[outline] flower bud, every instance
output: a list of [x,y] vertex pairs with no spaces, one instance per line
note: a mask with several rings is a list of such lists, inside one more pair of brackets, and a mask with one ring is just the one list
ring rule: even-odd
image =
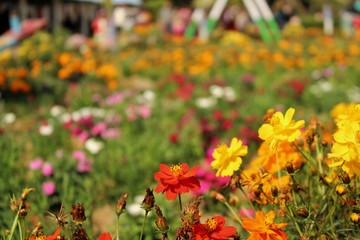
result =
[[162,214],[162,212],[160,208],[156,205],[155,206],[156,218],[155,223],[160,232],[164,234],[165,232],[166,234],[169,229],[169,227],[166,219]]
[[358,213],[352,213],[350,216],[350,221],[354,223],[355,224],[359,224],[360,222],[360,214]]
[[215,199],[221,202],[224,202],[225,201],[225,197],[221,194],[215,191],[211,191],[210,193],[210,197]]
[[86,219],[85,212],[85,208],[79,203],[76,205],[72,205],[72,209],[70,213],[72,215],[73,219],[73,221],[77,224],[82,224]]
[[349,184],[351,181],[350,177],[349,176],[346,172],[342,172],[338,174],[339,179],[345,184]]
[[126,206],[126,202],[128,195],[128,193],[124,193],[120,199],[118,201],[116,207],[116,213],[118,216],[122,214],[125,210]]
[[25,201],[29,193],[35,190],[34,188],[26,188],[24,189],[23,190],[21,195],[21,199],[24,201]]
[[272,186],[271,191],[271,193],[273,197],[277,197],[279,192],[278,193],[278,188],[276,186]]
[[291,162],[287,161],[286,164],[286,169],[289,174],[293,174],[295,171],[293,166]]
[[309,215],[309,214],[308,210],[304,207],[299,207],[301,208],[298,208],[296,213],[297,215],[298,216],[303,218],[307,218]]
[[335,189],[336,193],[340,196],[344,195],[346,192],[346,186],[342,184],[338,184],[340,185],[337,185]]
[[23,208],[19,210],[19,214],[21,217],[25,217],[27,215],[28,211],[24,208]]
[[141,205],[141,209],[142,208],[147,212],[151,211],[154,206],[155,200],[153,193],[153,190],[150,190],[148,187],[146,190],[146,195]]

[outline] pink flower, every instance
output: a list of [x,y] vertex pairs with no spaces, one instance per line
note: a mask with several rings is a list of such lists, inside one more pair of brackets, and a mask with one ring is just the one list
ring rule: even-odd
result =
[[90,172],[92,168],[92,162],[88,159],[82,159],[84,160],[80,160],[78,161],[77,170],[78,172],[83,173]]
[[101,137],[105,139],[109,139],[116,138],[120,135],[120,130],[115,128],[109,128],[107,129],[103,132],[101,133]]
[[37,158],[33,160],[29,163],[29,168],[32,170],[37,170],[41,169],[43,162],[43,160],[42,159],[38,157],[39,158]]
[[255,216],[255,210],[251,208],[241,208],[239,211],[240,215],[243,217],[254,218]]
[[42,191],[46,196],[50,196],[54,194],[56,189],[55,186],[54,182],[52,181],[47,181],[42,184]]
[[93,136],[97,136],[99,135],[107,129],[107,125],[103,122],[99,122],[101,123],[98,123],[92,127],[91,132],[91,133]]
[[45,176],[51,176],[53,173],[53,167],[51,163],[47,162],[45,162],[42,167],[42,174]]
[[114,105],[118,103],[122,102],[122,101],[124,98],[122,94],[120,93],[114,93],[113,95],[109,96],[106,100],[106,104],[110,106]]
[[151,108],[147,106],[141,106],[138,111],[139,115],[144,118],[149,118],[151,115]]
[[86,156],[84,152],[82,151],[74,151],[72,155],[72,157],[76,160],[81,161],[86,159]]
[[81,133],[76,136],[83,142],[85,142],[89,137],[89,133],[86,131],[82,131]]

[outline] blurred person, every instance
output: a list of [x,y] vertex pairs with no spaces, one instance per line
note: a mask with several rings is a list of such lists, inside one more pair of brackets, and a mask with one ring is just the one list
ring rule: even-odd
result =
[[168,34],[169,32],[170,34],[172,29],[171,26],[173,11],[172,6],[170,1],[165,1],[159,12],[158,21],[159,26],[161,33],[162,31],[163,36]]
[[19,35],[21,31],[21,21],[19,15],[18,15],[16,10],[13,10],[10,15],[9,23],[10,25],[10,29],[14,38],[17,38]]
[[99,9],[96,14],[96,18],[92,21],[91,26],[93,31],[93,35],[96,42],[100,42],[106,38],[107,36],[107,32],[109,25],[106,17],[106,13],[104,9]]

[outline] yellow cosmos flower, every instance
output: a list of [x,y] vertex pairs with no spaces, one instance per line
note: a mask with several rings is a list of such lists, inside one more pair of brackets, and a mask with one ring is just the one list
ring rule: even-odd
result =
[[266,142],[270,144],[270,148],[273,153],[276,149],[279,142],[284,141],[291,142],[295,141],[296,138],[301,135],[300,128],[304,127],[305,123],[304,120],[297,121],[291,120],[295,112],[295,109],[289,108],[285,114],[285,116],[280,112],[274,113],[267,123],[263,124],[258,130],[259,136],[262,139]]
[[214,150],[213,155],[214,160],[211,164],[212,168],[217,169],[216,177],[217,176],[232,176],[235,171],[239,170],[240,167],[242,163],[242,159],[241,157],[246,155],[248,151],[248,147],[243,145],[242,146],[242,141],[237,139],[238,138],[233,138],[229,147],[225,144],[221,144],[219,147]]
[[334,138],[335,142],[331,149],[331,153],[327,154],[329,158],[333,158],[334,162],[328,165],[331,167],[336,167],[342,165],[343,170],[351,174],[355,174],[360,177],[360,122],[354,121],[344,125],[334,134]]

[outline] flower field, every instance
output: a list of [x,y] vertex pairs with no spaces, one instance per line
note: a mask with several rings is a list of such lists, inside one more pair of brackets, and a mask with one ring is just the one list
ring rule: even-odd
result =
[[120,37],[115,51],[102,50],[90,39],[80,44],[70,40],[67,32],[59,31],[54,33],[40,32],[25,40],[15,48],[0,52],[0,174],[0,221],[1,239],[263,239],[359,239],[360,207],[360,84],[360,37],[345,38],[324,36],[320,30],[306,29],[296,35],[287,35],[279,42],[267,44],[237,32],[218,31],[208,43],[174,37],[165,40],[157,36],[151,28]]

